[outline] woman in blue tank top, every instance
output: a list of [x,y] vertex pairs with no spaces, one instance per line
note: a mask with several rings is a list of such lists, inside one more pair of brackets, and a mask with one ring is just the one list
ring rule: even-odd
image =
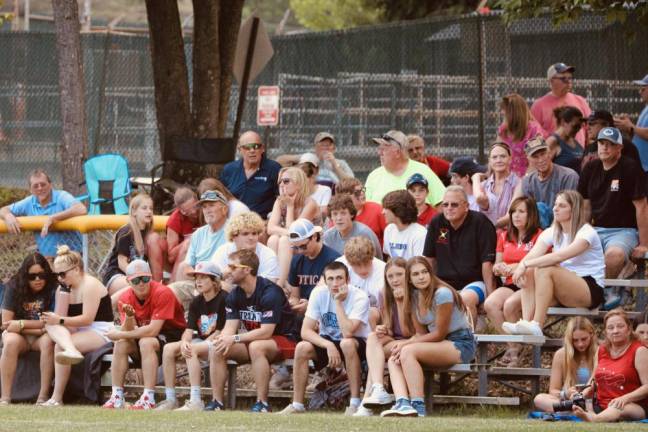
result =
[[535,407],[539,410],[546,412],[553,412],[553,404],[558,402],[562,399],[570,399],[577,392],[576,385],[588,384],[594,368],[594,361],[598,346],[593,324],[585,317],[574,317],[569,320],[565,332],[563,346],[554,354],[549,387],[549,393],[542,393],[537,395],[534,400]]
[[554,133],[547,137],[546,141],[554,155],[554,163],[567,167],[579,172],[583,153],[583,143],[579,143],[575,138],[577,134],[581,129],[584,121],[582,112],[578,108],[571,106],[565,106],[554,109],[553,113],[556,120],[557,127]]

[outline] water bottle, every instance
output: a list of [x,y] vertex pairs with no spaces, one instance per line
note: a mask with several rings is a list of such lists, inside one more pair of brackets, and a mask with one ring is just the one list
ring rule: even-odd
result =
[[54,313],[59,316],[63,317],[67,316],[70,298],[70,291],[68,287],[62,284],[57,291],[56,295],[55,304],[55,308]]

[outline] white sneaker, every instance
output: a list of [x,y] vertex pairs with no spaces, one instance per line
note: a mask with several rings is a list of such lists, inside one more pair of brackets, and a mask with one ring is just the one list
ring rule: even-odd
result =
[[164,411],[165,410],[174,410],[178,409],[178,405],[177,400],[171,400],[165,399],[165,400],[158,404],[155,409],[156,410]]
[[522,334],[540,336],[544,336],[543,331],[541,327],[538,322],[534,321],[524,321],[517,323],[517,330],[520,332],[517,334]]
[[52,398],[42,404],[41,407],[59,407],[63,406],[63,403],[55,400],[55,399]]
[[374,415],[373,411],[361,405],[353,415],[355,417],[367,417],[372,416]]
[[187,400],[184,406],[175,410],[176,411],[203,411],[204,407],[204,404],[202,400],[196,401]]
[[345,410],[344,416],[354,416],[358,411],[359,407],[353,406],[348,406]]
[[526,334],[520,324],[524,325],[528,324],[528,321],[521,319],[516,323],[506,322],[505,321],[502,325],[502,330],[509,334],[514,335]]
[[285,407],[282,411],[278,412],[277,415],[284,415],[301,414],[306,412],[306,410],[299,410],[294,407],[292,403],[289,404],[289,405]]
[[77,351],[66,350],[60,352],[55,355],[55,362],[64,365],[73,365],[79,363],[83,361],[84,357],[81,353]]
[[384,406],[391,405],[394,401],[394,397],[390,394],[384,388],[379,388],[373,387],[370,395],[366,398],[364,400],[362,404],[365,407],[371,409],[378,409]]

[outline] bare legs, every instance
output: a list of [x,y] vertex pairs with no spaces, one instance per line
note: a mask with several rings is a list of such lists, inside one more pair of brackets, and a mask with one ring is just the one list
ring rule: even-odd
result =
[[2,356],[0,358],[0,369],[2,384],[1,401],[10,401],[13,384],[19,355],[28,351],[40,351],[40,389],[37,401],[43,401],[47,400],[49,394],[54,372],[53,342],[47,334],[40,336],[29,345],[27,340],[24,336],[17,333],[9,332],[4,332],[2,336],[3,342]]
[[274,234],[269,237],[267,246],[275,252],[277,256],[279,264],[279,278],[277,283],[280,287],[284,287],[289,272],[291,259],[293,254],[291,246],[287,235],[281,236]]

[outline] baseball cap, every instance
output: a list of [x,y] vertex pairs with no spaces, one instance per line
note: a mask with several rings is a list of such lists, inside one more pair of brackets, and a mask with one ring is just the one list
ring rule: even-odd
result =
[[198,203],[200,205],[206,202],[220,202],[228,206],[228,202],[224,195],[220,192],[215,190],[207,190],[202,194]]
[[309,220],[304,218],[300,218],[291,223],[289,230],[289,238],[290,242],[298,242],[309,238],[316,233],[322,231],[322,228],[320,226],[316,226]]
[[428,182],[426,178],[422,175],[418,173],[416,173],[409,177],[405,186],[409,189],[411,185],[412,186],[416,184],[419,184],[427,188],[428,188]]
[[195,276],[197,274],[201,274],[213,276],[217,277],[218,279],[222,279],[223,274],[219,266],[211,261],[201,261],[196,264],[194,271],[186,273],[191,276]]
[[599,132],[597,137],[597,141],[606,140],[611,142],[617,145],[623,145],[623,138],[618,128],[612,127],[605,127]]
[[487,170],[485,166],[481,165],[471,156],[463,156],[454,159],[450,167],[449,172],[451,173],[455,173],[461,176],[472,175],[476,173],[483,173]]
[[550,79],[554,77],[557,73],[572,72],[572,74],[575,70],[575,67],[567,65],[564,63],[560,62],[552,65],[548,68],[547,73],[547,78]]
[[126,269],[126,277],[129,281],[134,278],[142,276],[152,276],[151,270],[149,265],[146,261],[139,259],[135,259],[129,263]]
[[402,149],[407,148],[408,141],[406,136],[403,132],[396,130],[390,130],[381,137],[373,138],[372,137],[372,141],[378,144],[390,145],[394,144],[398,145]]
[[524,148],[525,153],[528,157],[539,151],[545,149],[550,148],[541,135],[535,135],[537,136],[527,141]]
[[314,140],[314,144],[317,144],[322,141],[326,139],[328,139],[335,143],[335,139],[333,135],[327,132],[320,132],[315,136]]
[[314,165],[315,167],[319,167],[319,159],[316,154],[312,153],[308,152],[310,153],[306,153],[302,154],[299,160],[299,164],[306,163],[310,163]]
[[639,80],[634,80],[633,83],[634,84],[642,86],[648,86],[648,73],[643,79]]
[[596,110],[598,111],[593,111],[588,118],[588,122],[599,120],[603,121],[610,125],[614,124],[614,120],[612,115],[609,111],[603,110]]

